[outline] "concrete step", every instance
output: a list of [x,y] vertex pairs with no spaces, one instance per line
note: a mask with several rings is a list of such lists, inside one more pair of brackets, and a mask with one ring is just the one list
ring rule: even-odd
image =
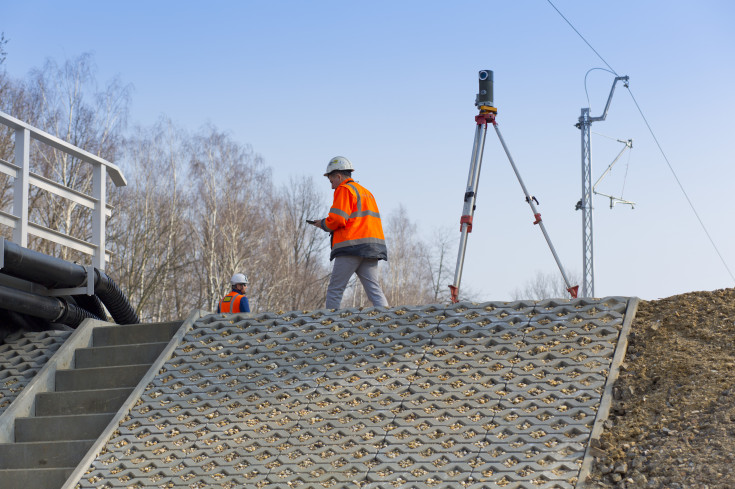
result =
[[23,469],[8,469],[0,470],[0,482],[2,489],[59,489],[72,474],[75,467],[67,467],[65,468],[49,468],[29,470]]
[[75,351],[75,368],[87,368],[117,366],[128,365],[152,364],[158,356],[168,344],[168,342],[162,342],[158,343],[151,343],[117,346],[94,347],[80,348]]
[[[94,442],[94,440],[74,440],[70,441],[11,443],[0,443],[0,469],[23,469],[62,468],[75,467]],[[4,481],[0,485],[5,488]]]
[[148,364],[119,366],[111,367],[79,368],[67,370],[57,370],[56,374],[55,387],[56,392],[115,388],[136,386],[140,380],[152,365]]
[[51,416],[116,412],[133,391],[133,387],[126,388],[106,389],[38,393],[36,397],[35,416]]
[[75,350],[74,368],[55,371],[55,392],[39,392],[35,398],[35,416],[15,418],[15,443],[0,443],[0,489],[59,489],[71,475],[81,459],[112,420],[116,413],[181,326],[181,321],[162,323],[96,327],[92,332],[92,347]]
[[181,321],[168,322],[145,324],[102,326],[96,327],[93,331],[93,346],[108,346],[130,344],[168,342],[178,330],[182,324],[182,320]]
[[21,417],[15,419],[15,442],[54,441],[89,439],[96,439],[113,418],[115,413],[100,413],[98,414],[51,416]]

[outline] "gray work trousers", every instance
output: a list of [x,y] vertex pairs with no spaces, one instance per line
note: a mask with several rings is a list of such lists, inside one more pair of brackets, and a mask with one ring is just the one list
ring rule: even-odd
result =
[[381,306],[388,307],[388,303],[379,282],[378,267],[378,260],[347,255],[334,257],[332,273],[326,296],[326,308],[331,309],[339,309],[341,303],[344,291],[352,275],[356,273],[362,284],[368,298],[374,306]]

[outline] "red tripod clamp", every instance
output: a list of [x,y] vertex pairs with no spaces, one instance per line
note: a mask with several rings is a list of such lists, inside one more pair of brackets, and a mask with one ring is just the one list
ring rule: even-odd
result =
[[462,215],[460,221],[460,233],[462,230],[462,225],[466,223],[467,225],[468,223],[467,231],[469,234],[472,230],[472,224],[473,216],[469,215]]
[[488,123],[493,124],[495,124],[495,113],[490,112],[488,113],[481,113],[475,117],[475,122],[476,120],[477,125],[487,125]]
[[570,287],[567,290],[573,298],[577,298],[579,286],[577,285]]
[[459,291],[458,287],[457,287],[453,285],[449,285],[450,290],[451,300],[452,303],[456,303],[459,301],[458,296],[458,291]]

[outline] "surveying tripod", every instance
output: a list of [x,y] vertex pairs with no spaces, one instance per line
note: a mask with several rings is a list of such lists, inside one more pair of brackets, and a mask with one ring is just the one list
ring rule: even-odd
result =
[[525,195],[525,199],[531,208],[535,219],[533,224],[539,226],[560,270],[568,291],[573,298],[577,297],[578,286],[572,286],[569,281],[550,239],[540,215],[536,207],[537,199],[529,194],[498,127],[496,120],[497,110],[493,105],[493,72],[489,70],[480,70],[479,75],[479,91],[476,97],[475,105],[479,108],[479,113],[475,118],[477,126],[475,136],[466,191],[464,197],[463,213],[460,220],[460,230],[461,234],[455,275],[453,284],[449,286],[451,294],[451,300],[454,304],[459,301],[459,290],[465,256],[468,235],[472,230],[473,217],[474,213],[485,141],[488,123],[492,124]]

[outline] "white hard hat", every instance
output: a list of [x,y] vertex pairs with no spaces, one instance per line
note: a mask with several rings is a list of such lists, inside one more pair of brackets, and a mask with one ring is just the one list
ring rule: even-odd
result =
[[233,285],[240,284],[245,284],[245,285],[249,284],[248,277],[245,275],[241,273],[236,273],[232,276],[231,280],[231,284]]
[[346,157],[340,156],[336,156],[331,159],[328,164],[324,176],[326,176],[330,173],[337,170],[350,171],[354,171],[354,168],[351,163]]

